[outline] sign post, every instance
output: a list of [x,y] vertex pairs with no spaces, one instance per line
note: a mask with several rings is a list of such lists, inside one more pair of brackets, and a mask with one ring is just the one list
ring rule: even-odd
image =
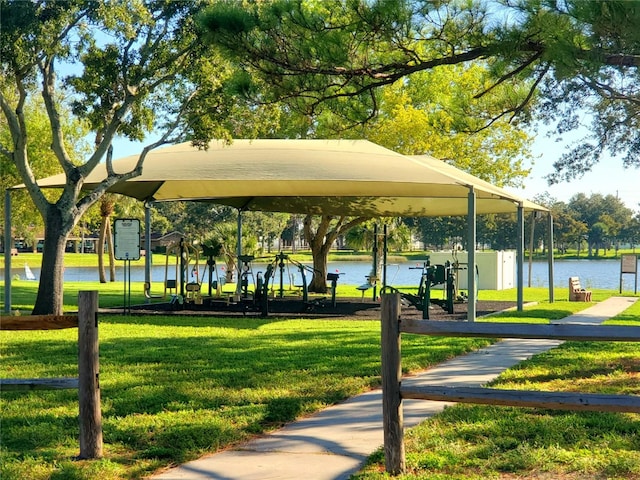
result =
[[131,303],[131,281],[130,264],[131,260],[139,260],[141,251],[140,244],[140,220],[136,219],[116,219],[114,225],[114,255],[115,259],[124,261],[124,311],[130,313]]
[[637,292],[637,268],[638,262],[636,254],[622,254],[621,257],[621,264],[620,283],[619,292],[622,293],[623,274],[634,274],[635,278],[634,289],[634,294],[638,293]]

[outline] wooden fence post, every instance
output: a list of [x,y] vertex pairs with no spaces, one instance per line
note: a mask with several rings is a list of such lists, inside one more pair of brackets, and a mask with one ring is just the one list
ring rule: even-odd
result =
[[381,298],[381,330],[383,409],[383,419],[385,468],[388,473],[395,475],[403,473],[405,469],[404,432],[402,402],[400,390],[401,384],[401,360],[400,337],[400,294],[395,293],[391,294],[383,294]]
[[99,384],[99,353],[98,330],[98,291],[80,291],[78,297],[78,385],[80,436],[80,459],[93,459],[102,457],[103,446],[100,391]]

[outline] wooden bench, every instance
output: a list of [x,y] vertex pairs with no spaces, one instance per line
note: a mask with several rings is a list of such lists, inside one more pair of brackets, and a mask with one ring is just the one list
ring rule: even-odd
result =
[[591,302],[591,298],[592,292],[581,287],[580,281],[578,277],[569,277],[569,301],[576,301]]

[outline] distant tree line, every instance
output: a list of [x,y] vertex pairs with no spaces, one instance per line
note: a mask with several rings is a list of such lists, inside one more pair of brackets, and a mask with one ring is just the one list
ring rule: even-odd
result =
[[[547,206],[553,215],[554,223],[553,230],[554,248],[561,253],[576,249],[578,257],[583,252],[590,257],[598,257],[602,250],[617,249],[622,245],[634,246],[640,243],[640,212],[635,212],[625,206],[621,200],[612,195],[593,194],[589,196],[583,193],[578,193],[567,202],[545,199],[542,195],[534,200],[538,203]],[[411,219],[410,224],[414,226],[419,239],[425,244],[437,249],[445,249],[459,243],[467,250],[466,221],[465,217],[434,217],[430,218]],[[497,250],[512,249],[516,248],[517,236],[517,222],[514,214],[478,215],[477,228],[477,249],[489,248]],[[534,222],[533,250],[544,252],[547,247],[548,225],[545,214],[536,219],[531,215],[525,216],[525,248],[529,248],[531,237],[531,222]]]
[[[596,257],[604,251],[627,245],[640,245],[640,211],[633,211],[614,195],[577,193],[567,203],[541,195],[533,200],[550,209],[554,220],[554,247],[558,252],[577,251],[577,255]],[[339,246],[358,251],[371,251],[373,244],[373,227],[377,222],[381,233],[383,224],[387,224],[389,235],[389,250],[394,251],[409,250],[412,237],[422,243],[426,249],[452,249],[455,245],[467,250],[466,216],[448,216],[395,219],[372,219],[351,228],[338,240]],[[177,230],[192,238],[206,239],[215,236],[229,243],[235,242],[237,213],[234,209],[203,203],[180,203],[157,204],[153,228],[161,228],[165,232]],[[243,217],[243,246],[247,253],[265,255],[284,246],[290,248],[302,245],[302,215],[244,212]],[[517,248],[517,223],[515,214],[485,214],[477,217],[477,249],[504,250]],[[534,222],[533,251],[544,253],[547,248],[548,225],[545,214],[538,214],[536,219],[528,213],[525,217],[525,248],[529,248],[532,230],[530,222]]]

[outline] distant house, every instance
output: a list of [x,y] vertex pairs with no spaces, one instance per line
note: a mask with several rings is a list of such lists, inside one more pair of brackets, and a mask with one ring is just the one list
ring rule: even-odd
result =
[[[83,237],[68,237],[65,246],[65,252],[70,253],[97,253],[97,248],[98,236],[94,234]],[[35,252],[42,253],[44,246],[44,238],[39,237],[36,239]],[[83,240],[84,242],[84,249],[83,246]]]
[[151,251],[155,253],[162,253],[166,252],[166,248],[171,245],[175,245],[179,243],[181,239],[186,235],[180,232],[175,231],[161,236],[151,233]]

